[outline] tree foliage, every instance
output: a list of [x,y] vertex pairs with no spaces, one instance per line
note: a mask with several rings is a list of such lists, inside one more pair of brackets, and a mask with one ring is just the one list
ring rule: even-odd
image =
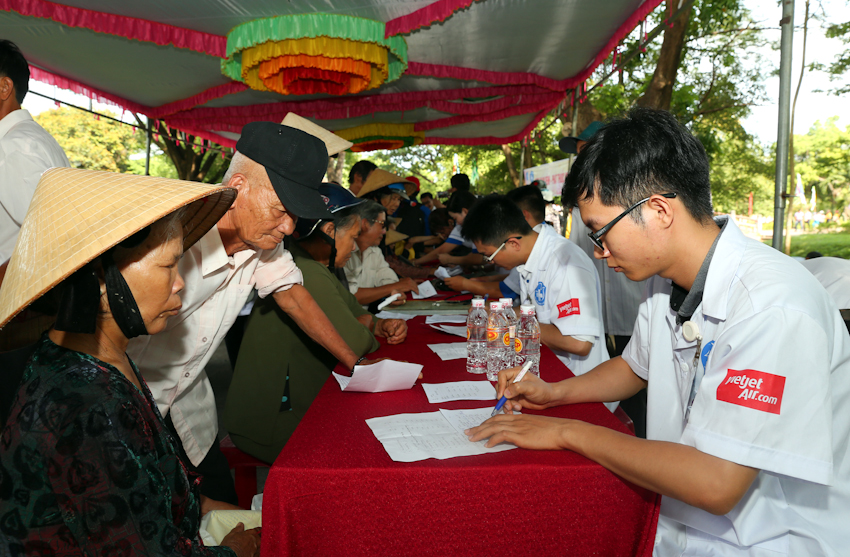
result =
[[134,132],[133,128],[124,124],[90,114],[73,108],[63,107],[42,112],[35,116],[35,120],[53,136],[66,153],[72,167],[115,172],[130,172],[130,155],[144,150],[144,132]]
[[819,209],[841,211],[850,200],[850,125],[842,130],[837,125],[838,117],[836,116],[822,123],[817,121],[806,135],[795,135],[796,173],[801,176],[805,194],[810,197],[811,187],[815,187]]

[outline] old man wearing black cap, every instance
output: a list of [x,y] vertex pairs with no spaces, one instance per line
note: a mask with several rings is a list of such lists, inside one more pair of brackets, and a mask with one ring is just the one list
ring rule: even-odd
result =
[[[284,237],[292,233],[298,218],[333,219],[317,191],[327,167],[328,151],[322,140],[300,129],[269,122],[256,122],[245,125],[223,184],[238,189],[237,199],[217,225],[184,254],[178,268],[186,283],[182,308],[161,335],[134,338],[127,352],[141,370],[168,425],[181,440],[187,462],[208,479],[201,487],[202,493],[213,499],[236,503],[236,495],[226,460],[218,448],[218,425],[214,394],[204,368],[254,290],[263,298],[271,295],[280,307],[312,338],[351,369],[358,358],[339,335],[302,283],[302,274],[282,244]],[[227,486],[224,491],[214,491],[220,486]]]

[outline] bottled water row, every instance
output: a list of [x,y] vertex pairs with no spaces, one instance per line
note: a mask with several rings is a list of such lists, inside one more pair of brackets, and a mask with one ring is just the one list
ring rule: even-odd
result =
[[498,372],[504,369],[522,365],[531,359],[534,363],[530,371],[539,377],[540,331],[533,305],[521,306],[521,318],[517,319],[510,298],[503,298],[496,302],[491,302],[489,316],[485,309],[484,300],[476,297],[472,302],[467,321],[467,371],[471,373],[486,373],[488,380],[497,381]]

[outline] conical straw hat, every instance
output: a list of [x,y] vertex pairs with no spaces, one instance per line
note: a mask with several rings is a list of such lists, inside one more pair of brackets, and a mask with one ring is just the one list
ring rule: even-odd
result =
[[399,183],[403,184],[406,192],[410,196],[415,194],[417,189],[414,183],[401,177],[380,168],[375,168],[368,176],[357,196],[362,198],[367,194],[389,185]]
[[408,239],[409,237],[408,235],[401,233],[395,230],[388,230],[386,233],[385,243],[389,245],[393,244],[400,241]]
[[0,327],[5,326],[14,316],[84,265],[128,237],[179,208],[189,205],[182,218],[184,229],[184,248],[188,248],[205,234],[223,215],[236,197],[236,189],[224,186],[160,178],[66,168],[54,168],[46,171],[39,181],[0,289]]
[[332,156],[348,149],[352,147],[354,144],[319,126],[311,121],[300,116],[290,111],[281,123],[283,125],[298,129],[314,136],[318,138],[324,142],[328,152],[328,156]]

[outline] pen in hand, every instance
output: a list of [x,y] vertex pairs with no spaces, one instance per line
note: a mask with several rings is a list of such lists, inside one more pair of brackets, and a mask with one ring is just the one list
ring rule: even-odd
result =
[[[521,370],[512,383],[518,383],[532,367],[533,363],[530,359],[529,361],[526,361]],[[501,411],[507,400],[506,396],[503,395],[497,404],[495,408],[491,414],[491,418],[495,416]]]
[[401,298],[404,295],[400,293],[396,293],[388,297],[382,302],[377,307],[378,311],[382,310],[393,302]]

